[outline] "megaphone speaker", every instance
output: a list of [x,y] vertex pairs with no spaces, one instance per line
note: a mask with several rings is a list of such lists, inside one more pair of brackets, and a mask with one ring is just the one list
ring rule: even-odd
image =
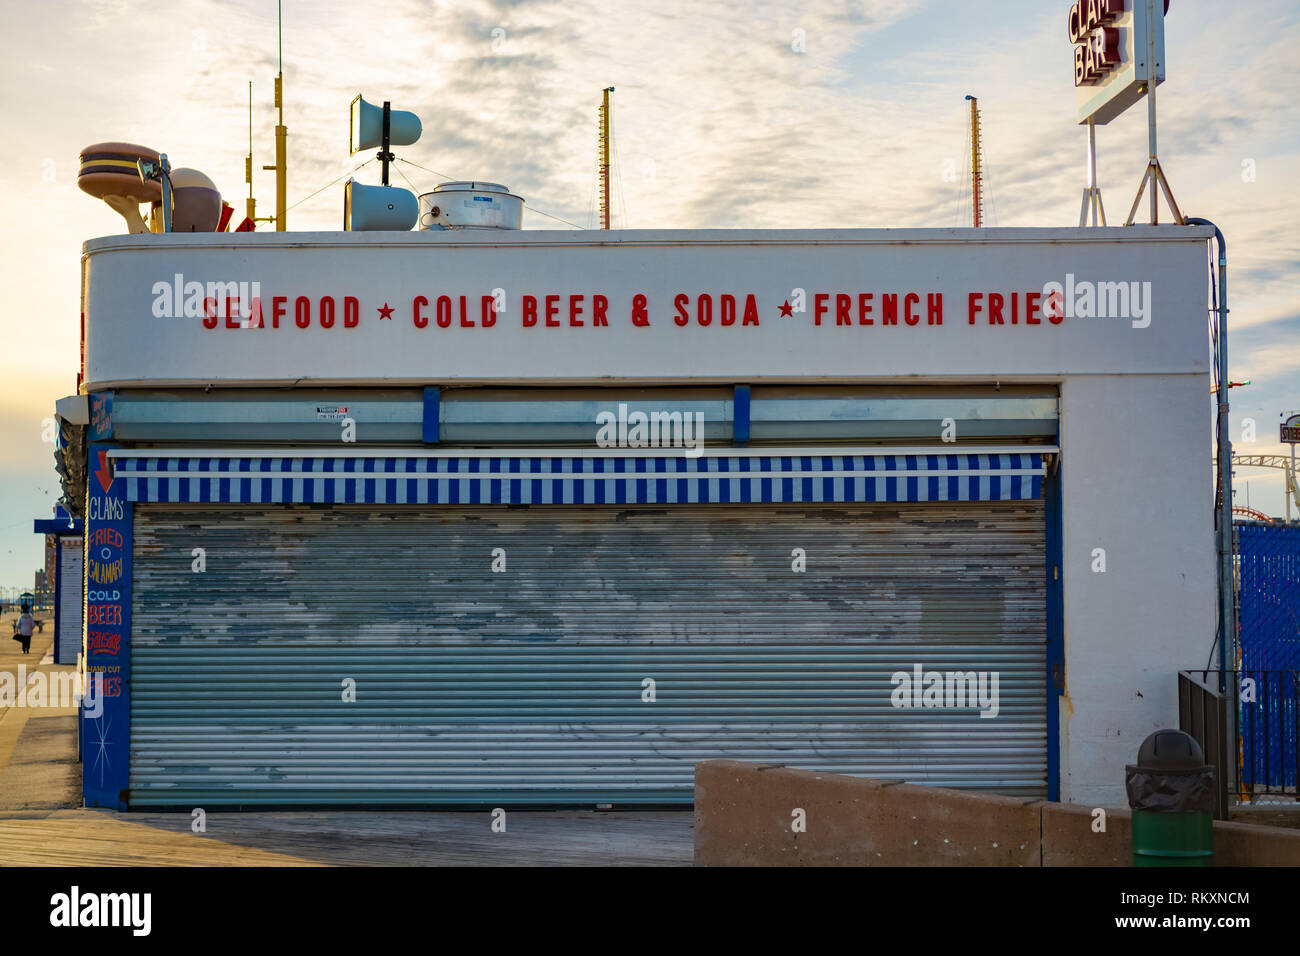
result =
[[349,179],[345,185],[344,218],[344,229],[350,231],[409,231],[415,224],[418,218],[418,202],[414,193],[400,187],[364,185]]
[[172,170],[170,179],[173,191],[173,213],[172,232],[216,232],[222,215],[222,198],[213,181],[202,172],[192,169],[183,168]]
[[[383,108],[366,102],[362,97],[358,96],[352,102],[350,109],[350,120],[352,153],[364,149],[380,147],[382,143]],[[412,145],[420,138],[422,131],[421,121],[414,113],[390,109],[390,146]]]

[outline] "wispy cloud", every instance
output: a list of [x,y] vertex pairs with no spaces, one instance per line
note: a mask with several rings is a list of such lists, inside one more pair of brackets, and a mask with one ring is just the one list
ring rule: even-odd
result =
[[[962,222],[966,136],[966,93],[980,96],[989,169],[989,219],[1000,225],[1073,225],[1084,179],[1085,134],[1077,124],[1061,4],[1013,0],[991,6],[954,0],[643,2],[628,0],[391,0],[385,3],[285,0],[284,61],[292,204],[369,158],[347,156],[347,106],[356,92],[420,114],[426,133],[400,157],[448,176],[503,181],[535,208],[585,225],[595,215],[596,109],[602,87],[615,86],[616,224],[641,228],[873,226],[950,226]],[[84,238],[120,231],[120,218],[75,189],[76,156],[83,145],[102,140],[129,139],[167,151],[176,164],[201,168],[241,210],[249,80],[254,82],[255,189],[263,214],[273,207],[272,150],[271,82],[277,68],[275,3],[270,0],[174,0],[163,7],[136,0],[52,0],[9,10],[0,73],[11,109],[0,168],[0,196],[8,229],[0,237],[0,291],[7,351],[43,377],[45,396],[71,391],[78,353],[78,255]],[[1179,0],[1168,19],[1169,81],[1159,89],[1161,155],[1182,208],[1218,221],[1230,241],[1233,375],[1258,382],[1233,402],[1269,413],[1300,406],[1297,354],[1300,210],[1300,9],[1286,0],[1258,0],[1247,15],[1227,15],[1213,0]],[[1101,185],[1112,222],[1126,215],[1146,159],[1146,115],[1138,109],[1098,131]],[[334,186],[290,211],[291,229],[338,229],[342,186]],[[399,163],[419,191],[432,188],[441,176]],[[0,581],[26,575],[36,542],[16,567],[0,563]],[[6,415],[28,418],[41,409],[5,401]],[[11,509],[37,506],[4,486]],[[556,228],[554,221],[526,214],[526,228]],[[373,162],[358,178],[377,181]]]

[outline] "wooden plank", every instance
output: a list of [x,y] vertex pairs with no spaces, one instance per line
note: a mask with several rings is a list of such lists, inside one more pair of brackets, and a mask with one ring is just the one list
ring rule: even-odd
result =
[[203,835],[157,828],[89,810],[55,811],[44,818],[0,816],[0,865],[105,866],[140,865],[281,866],[313,865],[311,861],[250,847],[228,844]]
[[206,834],[191,833],[189,814],[120,814],[98,810],[0,811],[0,865],[200,865],[223,866],[353,865],[460,865],[527,866],[690,865],[693,851],[692,814],[688,811],[510,811],[506,816],[506,833],[493,832],[488,812],[349,811],[208,813]]

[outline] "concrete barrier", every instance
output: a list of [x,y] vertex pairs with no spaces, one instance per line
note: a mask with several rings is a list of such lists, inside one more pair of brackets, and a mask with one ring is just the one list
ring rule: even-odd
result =
[[[728,760],[710,760],[695,765],[695,865],[708,866],[1131,866],[1131,815],[1127,809],[1104,808],[1104,831],[1094,808],[940,788]],[[1222,866],[1300,865],[1300,830],[1236,823],[1215,823],[1215,864]]]
[[[1132,857],[1131,836],[1131,814],[1128,809],[1104,808],[1104,819],[1094,815],[1094,808],[1080,805],[1044,802],[1038,805],[1041,818],[1041,865],[1090,867],[1131,866]],[[1104,825],[1104,831],[1095,830],[1097,825]]]
[[1300,866],[1300,830],[1245,823],[1216,821],[1214,829],[1215,866]]
[[1012,866],[1039,865],[1039,815],[1033,800],[914,786],[897,781],[877,780],[716,759],[695,765],[695,861],[697,865],[751,865],[894,866],[927,865]]

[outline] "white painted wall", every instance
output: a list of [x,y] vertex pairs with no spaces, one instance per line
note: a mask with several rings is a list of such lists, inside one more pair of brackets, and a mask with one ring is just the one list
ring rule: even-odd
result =
[[[87,381],[94,387],[135,384],[553,382],[1026,382],[1061,383],[1066,683],[1061,726],[1062,800],[1122,805],[1124,767],[1148,732],[1177,723],[1176,671],[1205,663],[1214,631],[1215,588],[1205,299],[1206,229],[1168,226],[1100,229],[750,231],[478,234],[414,233],[123,236],[87,242]],[[255,330],[206,330],[195,320],[153,316],[154,284],[185,279],[263,282],[262,295],[355,296],[362,318],[356,328]],[[1148,328],[1115,319],[1069,319],[1061,325],[991,327],[964,321],[969,291],[1031,291],[1068,273],[1089,281],[1150,281],[1157,305]],[[781,318],[777,308],[795,287],[828,292],[943,292],[946,314],[943,328],[840,328],[811,326],[810,314]],[[510,308],[494,328],[415,328],[411,313],[413,296],[466,295],[472,304],[495,287],[505,287]],[[610,301],[610,327],[521,328],[519,296],[602,292]],[[676,326],[671,317],[674,294],[755,294],[762,317],[759,328]],[[651,302],[652,327],[634,328],[627,314],[638,292]],[[1106,548],[1107,573],[1090,571],[1095,547]],[[395,307],[392,321],[375,315],[385,301]]]
[[[86,379],[92,389],[137,384],[403,383],[826,382],[943,378],[1055,381],[1060,375],[1209,371],[1204,329],[1191,334],[1185,322],[1205,312],[1205,227],[1166,226],[1099,229],[1024,229],[735,231],[519,232],[454,236],[450,233],[150,234],[110,237],[86,242]],[[1088,283],[1149,283],[1154,305],[1146,328],[1127,319],[1067,316],[1063,322],[1032,325],[1010,323],[1010,295],[1042,292],[1047,282],[1067,283],[1069,275]],[[264,328],[240,328],[237,313],[205,329],[196,292],[196,316],[166,316],[178,274],[184,284],[245,283],[231,298],[261,296]],[[882,295],[919,295],[917,326],[881,326]],[[722,295],[754,298],[759,325],[720,324]],[[555,326],[523,326],[524,297],[554,296]],[[507,308],[490,328],[481,326],[482,300],[499,288]],[[930,326],[924,316],[928,294],[943,295],[944,325]],[[1006,296],[1006,323],[989,324],[989,295]],[[836,326],[835,295],[851,297],[851,326]],[[440,295],[454,303],[451,325],[439,329],[434,311]],[[873,326],[860,325],[857,306],[860,294],[873,295]],[[591,326],[596,294],[608,299],[608,327]],[[329,297],[337,312],[332,328],[321,328],[318,314],[321,297]],[[713,303],[713,321],[701,327],[697,303],[707,294]],[[644,295],[649,326],[632,324],[636,297]],[[797,306],[797,288],[805,291],[807,312],[781,315],[782,303]],[[674,299],[689,296],[689,322],[677,325]],[[346,329],[342,314],[346,298],[357,302],[357,322]],[[970,294],[983,294],[983,312],[969,322]],[[818,292],[830,296],[820,326],[814,316]],[[294,321],[294,302],[307,298],[302,329]],[[422,297],[427,326],[415,325],[416,299]],[[570,296],[583,311],[570,325]],[[275,299],[286,312],[271,326]],[[460,325],[460,297],[466,300],[466,326]]]
[[[1072,376],[1062,384],[1062,489],[1066,696],[1061,699],[1061,800],[1092,805],[1125,806],[1124,766],[1134,761],[1141,741],[1153,730],[1178,726],[1177,670],[1206,666],[1214,639],[1216,606],[1213,521],[1213,484],[1206,422],[1209,411],[1208,379],[1202,375]],[[1106,550],[1106,573],[1092,572],[1093,548]]]

